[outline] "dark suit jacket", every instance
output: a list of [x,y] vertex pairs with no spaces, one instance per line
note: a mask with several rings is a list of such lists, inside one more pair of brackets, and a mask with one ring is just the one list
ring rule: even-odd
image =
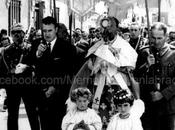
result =
[[[40,86],[46,88],[44,87],[54,86],[58,91],[63,90],[64,90],[65,93],[67,89],[68,91],[72,80],[73,71],[74,63],[71,61],[74,61],[74,57],[76,56],[76,48],[70,42],[66,41],[63,39],[58,39],[58,37],[55,44],[53,47],[51,54],[49,54],[47,50],[46,50],[40,58],[36,58],[35,62],[36,68],[36,75]],[[33,55],[35,55],[37,49],[34,49],[34,51]],[[34,45],[38,44],[39,45],[37,40],[37,43]]]
[[[68,98],[69,91],[71,83],[72,83],[73,65],[74,58],[76,55],[76,48],[69,41],[65,41],[64,39],[57,38],[57,39],[54,45],[51,53],[48,52],[48,49],[46,49],[41,57],[39,58],[36,57],[36,52],[40,44],[42,39],[35,40],[32,44],[32,51],[31,55],[33,56],[33,60],[35,67],[36,78],[38,82],[37,83],[37,88],[39,88],[37,100],[38,100],[39,111],[41,118],[41,126],[45,127],[49,127],[49,129],[61,128],[61,124],[63,116],[66,114],[66,107],[65,103]],[[45,92],[44,90],[50,87],[51,86],[56,87],[56,91],[48,98],[46,98]],[[43,122],[43,121],[47,121],[48,122]]]

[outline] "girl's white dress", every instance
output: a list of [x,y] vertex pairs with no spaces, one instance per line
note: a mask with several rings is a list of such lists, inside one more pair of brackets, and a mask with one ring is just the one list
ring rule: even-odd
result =
[[133,105],[131,109],[129,118],[123,119],[122,120],[119,116],[119,113],[118,113],[112,117],[109,124],[108,125],[107,130],[143,130],[142,124],[140,118],[144,112],[145,109],[144,104],[142,100],[138,99],[139,100],[135,100]]
[[74,126],[80,122],[80,121],[84,120],[85,123],[88,124],[88,125],[90,129],[91,130],[101,130],[102,126],[102,124],[100,116],[92,109],[88,108],[87,110],[83,111],[77,111],[76,109],[72,110],[69,110],[67,114],[64,117],[62,123],[62,130],[73,130]]

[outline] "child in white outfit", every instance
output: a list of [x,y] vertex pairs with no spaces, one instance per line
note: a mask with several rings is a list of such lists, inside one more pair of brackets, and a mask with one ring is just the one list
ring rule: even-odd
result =
[[95,110],[88,108],[88,105],[90,101],[92,96],[90,90],[86,88],[78,88],[74,90],[73,90],[71,94],[71,101],[74,102],[75,102],[76,106],[71,111],[70,109],[64,117],[62,123],[62,130],[101,130],[102,126],[101,118],[98,115],[95,111]]
[[114,104],[116,105],[118,112],[118,113],[114,115],[111,119],[109,124],[108,125],[107,130],[143,130],[142,125],[140,118],[142,115],[144,111],[144,105],[143,101],[139,99],[135,100],[134,97],[130,91],[124,90],[119,90],[114,96]]

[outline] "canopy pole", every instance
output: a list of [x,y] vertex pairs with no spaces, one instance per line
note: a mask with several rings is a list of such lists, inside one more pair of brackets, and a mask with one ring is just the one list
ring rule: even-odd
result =
[[149,17],[148,5],[148,1],[146,0],[145,1],[145,6],[146,10],[147,22],[148,34],[148,39],[150,39],[150,30]]
[[[56,10],[56,2],[57,1],[53,0],[54,12],[54,17],[57,21]],[[58,20],[57,22],[59,22]]]
[[158,0],[158,22],[162,21],[161,20],[161,0]]
[[[70,41],[72,38],[72,27],[73,15],[73,11],[71,10],[69,17],[69,28],[70,34],[69,32],[70,36]],[[72,41],[71,40],[71,42],[72,42]]]

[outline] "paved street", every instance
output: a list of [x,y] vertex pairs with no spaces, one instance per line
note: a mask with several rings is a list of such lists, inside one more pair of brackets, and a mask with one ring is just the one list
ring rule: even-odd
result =
[[[25,109],[24,104],[22,104],[20,105],[19,118],[19,130],[31,130],[29,124],[26,113]],[[7,124],[6,126],[7,122],[7,112],[0,112],[0,130],[7,130]],[[3,104],[0,104],[0,108],[2,105]]]

